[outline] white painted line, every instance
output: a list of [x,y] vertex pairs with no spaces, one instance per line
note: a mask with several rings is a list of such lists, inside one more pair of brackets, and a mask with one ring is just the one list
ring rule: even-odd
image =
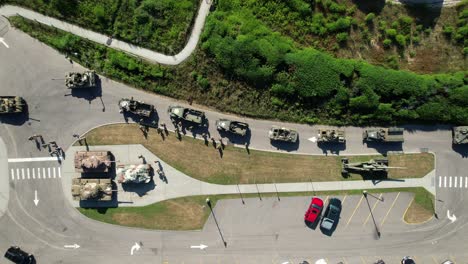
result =
[[11,163],[29,162],[47,161],[57,161],[62,158],[52,157],[40,157],[36,158],[18,158],[8,159],[8,162]]
[[454,178],[454,186],[456,189],[457,185],[457,179],[458,179],[455,175]]
[[22,168],[21,171],[22,179],[24,180],[25,179],[24,168]]
[[38,179],[42,178],[41,177],[41,172],[40,168],[36,168],[38,169]]
[[27,179],[30,179],[30,170],[31,169],[27,168]]
[[61,178],[61,167],[58,167],[58,177]]
[[53,167],[53,178],[56,178],[56,167]]
[[465,188],[468,188],[468,177],[465,177]]
[[48,178],[51,178],[51,171],[49,166],[48,169]]
[[444,187],[447,187],[447,178],[448,177],[444,176]]
[[17,180],[21,179],[20,178],[20,175],[19,168],[16,169]]
[[462,188],[463,178],[464,177],[460,176],[460,183],[459,187]]
[[439,188],[441,188],[442,184],[442,178],[443,177],[439,176]]
[[10,175],[11,173],[11,179],[14,180],[14,170],[12,167],[11,171]]
[[32,168],[32,178],[35,179],[35,168]]
[[5,42],[3,38],[0,38],[0,43],[1,43],[7,48],[9,48],[9,45]]
[[42,168],[42,171],[43,179],[47,178],[46,177],[46,175],[45,168]]
[[449,188],[453,187],[452,186],[452,178],[450,175],[449,180]]

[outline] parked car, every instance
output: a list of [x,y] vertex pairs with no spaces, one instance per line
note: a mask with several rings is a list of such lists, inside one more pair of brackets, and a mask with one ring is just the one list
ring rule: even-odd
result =
[[446,261],[442,262],[442,264],[453,264],[455,263],[450,260],[444,260]]
[[410,256],[406,256],[402,259],[401,264],[415,264],[415,262]]
[[11,246],[6,252],[4,256],[11,261],[18,264],[30,264],[35,263],[34,258],[35,257],[31,254],[27,253],[16,246]]
[[311,200],[310,206],[309,207],[305,214],[304,219],[304,220],[306,223],[307,224],[312,224],[316,222],[318,218],[319,219],[320,219],[320,215],[322,211],[323,207],[323,202],[320,198],[314,197]]
[[341,202],[339,199],[335,198],[331,198],[325,212],[324,216],[322,220],[321,227],[322,229],[330,231],[333,230],[333,229],[335,225],[338,221],[340,216],[341,210]]

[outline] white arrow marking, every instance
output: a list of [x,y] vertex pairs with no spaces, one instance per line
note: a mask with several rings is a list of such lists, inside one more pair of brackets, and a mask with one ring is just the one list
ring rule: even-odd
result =
[[451,220],[452,223],[456,221],[457,218],[456,217],[454,214],[451,216],[449,210],[447,210],[447,217],[450,221]]
[[134,253],[134,250],[138,251],[140,249],[140,245],[139,244],[135,242],[135,245],[132,246],[131,251],[131,255],[135,254]]
[[64,248],[71,248],[76,249],[81,247],[79,245],[75,243],[76,244],[70,245],[64,245]]
[[34,202],[36,207],[38,205],[39,199],[37,197],[37,190],[35,190],[35,197]]
[[9,45],[5,42],[3,38],[0,38],[0,42],[7,48],[9,48]]
[[203,250],[209,246],[203,245],[205,244],[201,244],[198,246],[191,246],[190,248],[194,249],[198,249]]
[[317,138],[316,137],[312,137],[308,139],[310,141],[315,143],[317,140]]

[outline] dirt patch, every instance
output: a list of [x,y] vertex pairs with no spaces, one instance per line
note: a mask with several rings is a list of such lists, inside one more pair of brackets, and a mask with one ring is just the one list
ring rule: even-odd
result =
[[428,221],[433,215],[433,213],[426,209],[424,207],[417,203],[413,200],[409,207],[404,216],[404,221],[411,224],[419,224]]

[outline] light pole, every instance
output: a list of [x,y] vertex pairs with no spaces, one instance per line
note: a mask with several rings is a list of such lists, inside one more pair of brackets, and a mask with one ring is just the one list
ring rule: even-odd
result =
[[209,208],[210,208],[211,214],[212,214],[217,227],[221,238],[223,243],[226,248],[227,246],[227,242],[225,241],[219,226],[213,210],[212,207],[212,206],[211,202],[209,198],[206,198],[206,202]]
[[[363,194],[366,199],[367,205],[368,203],[368,207],[370,211],[370,212],[375,228],[378,238],[382,237],[381,236],[381,234],[375,221],[375,219],[373,215],[373,213],[368,200],[367,195],[369,195],[366,190],[363,190]],[[378,200],[383,201],[383,199],[381,200],[378,198],[372,195],[370,195]]]

